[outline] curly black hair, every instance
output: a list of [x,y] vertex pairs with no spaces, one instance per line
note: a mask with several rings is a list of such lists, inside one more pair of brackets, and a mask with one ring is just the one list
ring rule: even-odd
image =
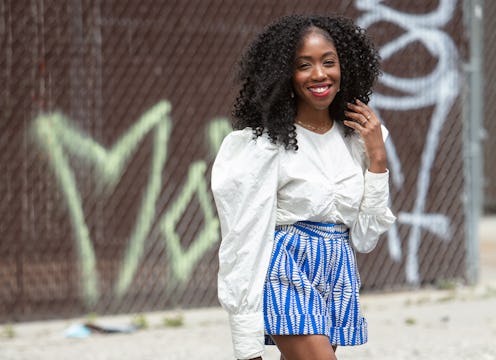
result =
[[[251,44],[241,59],[237,76],[241,86],[234,104],[233,115],[233,129],[252,128],[257,138],[266,130],[272,142],[283,144],[286,149],[298,149],[295,123],[296,111],[296,100],[291,97],[295,55],[302,39],[311,28],[318,28],[329,35],[335,46],[340,60],[341,80],[340,89],[329,108],[332,120],[342,122],[345,118],[344,112],[346,102],[353,102],[357,99],[365,103],[369,102],[373,85],[380,73],[378,52],[363,29],[359,27],[350,19],[339,15],[327,16],[318,16],[290,15],[281,18],[267,27]],[[353,129],[345,126],[346,134],[352,133]]]

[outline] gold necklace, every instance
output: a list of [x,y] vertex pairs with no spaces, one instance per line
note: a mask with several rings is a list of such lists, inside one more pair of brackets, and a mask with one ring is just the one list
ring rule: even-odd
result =
[[318,127],[308,124],[302,123],[302,122],[298,120],[294,121],[301,126],[313,132],[319,133],[321,134],[326,132],[332,127],[332,123],[327,123],[326,125]]

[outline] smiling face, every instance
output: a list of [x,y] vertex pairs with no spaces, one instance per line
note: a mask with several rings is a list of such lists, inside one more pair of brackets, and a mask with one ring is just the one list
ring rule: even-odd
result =
[[295,64],[295,68],[292,81],[297,100],[297,114],[327,110],[339,90],[341,76],[339,58],[336,49],[329,36],[324,35],[321,29],[312,28],[302,39],[301,43],[296,53]]

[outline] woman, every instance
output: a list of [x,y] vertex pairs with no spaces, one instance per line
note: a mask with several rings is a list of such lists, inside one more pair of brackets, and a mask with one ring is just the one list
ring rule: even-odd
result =
[[221,225],[222,241],[219,252],[218,299],[229,314],[235,356],[239,359],[261,359],[265,344],[276,344],[284,360],[335,359],[336,346],[361,344],[367,341],[367,325],[359,309],[360,281],[353,248],[360,252],[370,252],[376,246],[379,236],[391,226],[395,218],[388,207],[389,185],[384,142],[387,132],[367,103],[379,71],[378,55],[365,33],[350,20],[339,16],[287,16],[271,25],[252,42],[240,65],[241,90],[234,105],[235,130],[226,137],[219,151],[212,170],[212,187]]

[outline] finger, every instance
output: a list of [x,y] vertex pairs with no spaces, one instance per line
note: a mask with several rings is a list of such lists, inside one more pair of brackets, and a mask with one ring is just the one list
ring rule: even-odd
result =
[[358,99],[356,101],[357,106],[366,110],[370,110],[369,106]]
[[345,125],[359,132],[360,132],[364,129],[358,122],[349,120],[345,120],[343,121],[344,125]]
[[355,104],[351,103],[347,103],[348,108],[349,108],[354,111],[361,114],[366,118],[364,119],[370,120],[372,119],[374,114],[373,113],[371,109],[365,104],[359,100],[357,99]]
[[367,109],[368,107],[368,105],[367,105],[361,101],[357,99],[356,99],[354,103],[352,102],[348,102],[347,104],[356,108]]
[[360,113],[354,112],[345,111],[345,116],[350,119],[350,120],[358,123],[362,126],[365,126],[369,119],[364,115]]
[[375,121],[376,119],[375,115],[373,111],[369,106],[357,99],[358,104],[360,105],[362,109],[362,112],[368,121],[369,120]]
[[351,103],[347,103],[347,108],[351,110],[352,112],[360,114],[366,117],[366,109],[363,107],[359,105]]

